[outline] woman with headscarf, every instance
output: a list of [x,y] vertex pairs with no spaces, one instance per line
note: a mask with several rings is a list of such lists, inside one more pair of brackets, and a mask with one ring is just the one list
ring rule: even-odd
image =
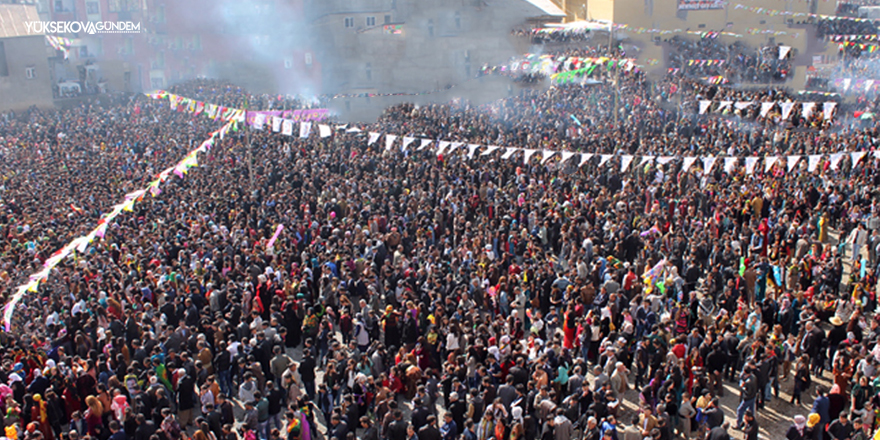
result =
[[794,418],[793,424],[789,427],[786,433],[786,440],[806,440],[805,436],[806,432],[806,418],[802,415],[796,415]]
[[804,431],[804,440],[821,440],[822,436],[823,425],[820,423],[821,419],[820,415],[816,413],[812,413],[807,417],[806,428]]
[[43,438],[46,440],[52,440],[54,437],[49,421],[47,406],[47,404],[40,394],[35,394],[33,397],[34,404],[31,409],[31,421],[39,422],[39,429],[43,434]]

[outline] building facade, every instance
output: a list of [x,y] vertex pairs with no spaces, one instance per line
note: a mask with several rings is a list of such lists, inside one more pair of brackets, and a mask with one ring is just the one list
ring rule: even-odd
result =
[[0,4],[0,112],[15,110],[23,110],[33,106],[47,108],[53,106],[51,80],[45,36],[41,33],[30,31],[24,22],[40,20],[36,7],[32,5],[20,5]]

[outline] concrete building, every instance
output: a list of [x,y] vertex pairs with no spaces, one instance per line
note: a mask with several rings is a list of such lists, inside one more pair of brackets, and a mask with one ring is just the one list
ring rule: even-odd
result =
[[28,29],[25,22],[40,21],[36,6],[29,5],[0,4],[0,111],[21,110],[34,106],[45,108],[53,106],[51,83],[52,84],[48,61],[48,54],[45,35]]
[[[330,94],[375,93],[414,93],[456,86],[455,90],[431,98],[444,99],[455,96],[473,98],[462,91],[471,87],[488,93],[475,77],[483,65],[504,63],[513,56],[528,50],[528,43],[511,35],[511,30],[531,19],[541,22],[562,19],[566,14],[548,0],[322,0],[310,2],[306,10],[311,23],[313,44],[322,54],[324,92]],[[335,109],[342,114],[370,118],[379,114],[364,111],[402,101],[414,101],[411,95],[380,99],[356,98],[335,101]]]

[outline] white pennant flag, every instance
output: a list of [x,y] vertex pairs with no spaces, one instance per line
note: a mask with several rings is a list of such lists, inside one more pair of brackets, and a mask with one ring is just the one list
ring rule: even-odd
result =
[[732,174],[737,163],[738,159],[737,157],[725,157],[724,160],[724,171],[729,174]]
[[634,159],[634,156],[630,155],[622,155],[621,158],[621,173],[626,172],[631,163]]
[[836,106],[836,102],[827,102],[823,103],[823,109],[824,119],[829,121],[832,117],[834,110]]
[[653,161],[655,157],[656,156],[642,156],[642,159],[639,165],[639,167],[643,166],[648,163]]
[[697,158],[689,156],[684,158],[683,162],[682,169],[683,172],[687,172],[692,165],[696,162]]
[[843,81],[843,88],[844,92],[848,91],[849,88],[851,84],[851,78],[844,78]]
[[763,102],[761,104],[760,117],[766,117],[770,110],[775,106],[775,102]]
[[380,138],[381,134],[379,133],[371,132],[369,133],[368,146],[374,145],[373,144]]
[[840,162],[841,161],[843,157],[843,153],[835,153],[830,155],[830,163],[829,165],[832,170],[837,170]]
[[786,121],[789,117],[792,111],[794,106],[794,102],[781,102],[780,106],[782,110],[782,119]]
[[302,138],[308,138],[311,132],[312,123],[310,122],[303,122],[301,123],[300,124],[300,130],[299,137]]
[[418,150],[422,150],[428,146],[432,141],[433,140],[427,139],[421,139],[421,142],[419,148],[418,146]]
[[282,133],[283,135],[292,136],[293,130],[293,121],[291,120],[286,119],[283,121],[282,128]]
[[524,149],[524,154],[523,163],[527,165],[529,162],[530,157],[535,153],[538,151],[534,149]]
[[501,147],[495,146],[488,146],[485,151],[484,150],[481,154],[481,156],[485,156],[489,155],[500,148]]
[[672,156],[661,156],[656,159],[656,160],[658,164],[663,165],[664,165],[672,161],[676,157]]
[[880,159],[880,150],[875,150],[873,153],[874,158],[876,159]]
[[865,91],[870,91],[875,81],[873,80],[866,80],[865,83]]
[[717,158],[714,156],[710,156],[708,157],[703,157],[702,160],[704,166],[703,173],[708,175],[711,171]]
[[812,114],[814,110],[816,103],[814,102],[807,102],[802,104],[802,115],[804,119],[809,118]]
[[612,155],[600,155],[600,161],[598,167],[600,168],[614,156]]
[[750,156],[745,158],[745,166],[746,174],[749,175],[753,174],[754,172],[755,167],[759,160],[759,158],[754,156]]
[[502,155],[502,159],[506,160],[511,158],[513,155],[518,149],[509,147],[505,150],[507,151]]
[[779,46],[779,60],[780,60],[784,59],[791,49],[791,47],[790,46],[786,46],[782,45],[784,46]]
[[393,144],[397,138],[397,136],[395,135],[390,135],[386,134],[385,141],[385,149],[386,151],[391,150]]
[[699,103],[699,114],[705,114],[710,105],[711,105],[711,101],[707,100],[701,100]]
[[440,155],[445,151],[446,147],[450,145],[450,141],[439,141],[438,146],[438,148],[436,152],[437,155]]
[[777,156],[767,156],[766,158],[765,156],[764,169],[764,173],[768,173],[776,162],[777,162],[778,158]]
[[578,167],[580,167],[587,163],[594,155],[589,153],[581,153],[581,159],[579,164]]
[[263,130],[266,120],[266,115],[261,113],[259,113],[255,115],[254,120],[254,125],[255,129],[259,130]]
[[359,133],[363,131],[357,127],[351,127],[346,130],[346,133]]
[[809,156],[808,157],[808,172],[815,172],[819,164],[822,157],[822,155],[811,155]]
[[473,158],[476,152],[476,150],[481,146],[477,144],[469,144],[468,147],[468,158],[471,159]]
[[278,117],[273,117],[272,122],[272,131],[277,133],[281,130],[282,126],[283,119]]
[[448,154],[450,154],[457,149],[464,145],[464,143],[462,142],[453,142],[450,147],[448,151]]
[[564,163],[565,162],[575,155],[577,153],[572,152],[564,151],[562,152],[561,153],[561,157],[560,164]]
[[329,125],[320,124],[318,125],[320,137],[324,138],[328,137],[332,135],[332,131]]
[[801,157],[802,156],[796,155],[791,155],[787,157],[787,168],[789,173],[791,173],[799,161]]
[[866,152],[852,152],[851,154],[852,166],[854,168],[866,154]]
[[549,159],[553,157],[556,153],[555,151],[544,149],[542,152],[542,158],[541,163],[542,165],[546,163]]
[[742,110],[752,105],[754,103],[750,101],[739,101],[741,102],[736,102],[734,105],[737,110]]
[[403,151],[405,151],[410,144],[416,140],[416,138],[412,137],[405,137],[407,136],[403,137],[403,143],[401,149]]
[[721,101],[716,111],[720,113],[730,108],[733,102],[734,101]]

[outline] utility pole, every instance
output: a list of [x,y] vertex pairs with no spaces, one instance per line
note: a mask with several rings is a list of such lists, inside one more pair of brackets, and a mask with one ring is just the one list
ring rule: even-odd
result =
[[[614,67],[614,74],[615,74],[613,83],[614,89],[614,111],[613,118],[614,128],[617,129],[619,106],[619,60]],[[612,50],[613,46],[613,20],[609,24],[609,49],[608,53],[613,54]],[[611,62],[614,63],[614,59],[612,58]]]
[[252,195],[254,195],[255,190],[254,177],[254,171],[253,164],[254,160],[253,155],[253,150],[251,142],[250,133],[250,128],[247,123],[248,107],[248,96],[249,95],[245,94],[244,117],[245,121],[244,124],[248,156],[247,154],[247,158],[248,162],[249,184]]

